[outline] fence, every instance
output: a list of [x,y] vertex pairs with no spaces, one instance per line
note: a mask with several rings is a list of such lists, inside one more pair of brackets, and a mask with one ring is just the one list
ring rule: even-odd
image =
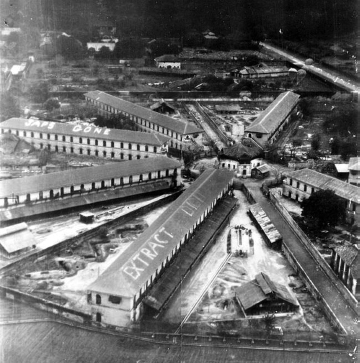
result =
[[341,292],[343,296],[357,314],[360,314],[360,308],[358,302],[354,296],[350,292],[339,280],[337,276],[307,236],[301,229],[288,212],[279,200],[277,196],[270,192],[269,196],[271,202],[280,213],[290,226],[301,241],[313,258],[319,265],[337,289]]
[[25,292],[20,291],[7,287],[0,286],[0,291],[2,296],[6,298],[25,303],[30,304],[42,310],[65,317],[65,318],[79,322],[85,324],[89,324],[91,321],[91,315],[65,307],[59,304],[46,300],[42,298],[31,295]]

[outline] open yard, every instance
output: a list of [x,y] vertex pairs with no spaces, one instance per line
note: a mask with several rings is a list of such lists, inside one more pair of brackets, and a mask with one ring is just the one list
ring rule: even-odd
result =
[[[331,333],[332,329],[320,307],[305,288],[303,282],[295,275],[293,270],[283,255],[279,252],[274,251],[269,248],[247,214],[248,204],[243,193],[235,191],[241,205],[232,217],[230,224],[218,239],[217,243],[221,243],[225,251],[226,236],[231,227],[239,224],[252,231],[252,236],[254,240],[254,254],[247,257],[232,257],[217,276],[206,292],[197,308],[183,327],[184,331],[196,331],[199,335],[211,332],[217,332],[223,323],[229,329],[240,331],[244,329],[264,329],[264,322],[260,319],[246,320],[235,300],[234,288],[254,279],[256,274],[263,272],[275,281],[286,286],[297,299],[301,306],[297,313],[287,316],[277,316],[274,325],[282,327],[285,333],[302,333],[307,334],[316,333]],[[182,304],[186,305],[186,301],[192,297],[184,296]]]

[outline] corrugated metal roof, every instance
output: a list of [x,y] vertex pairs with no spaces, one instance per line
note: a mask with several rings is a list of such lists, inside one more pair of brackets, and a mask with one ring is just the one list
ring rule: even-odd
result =
[[21,195],[38,192],[51,189],[55,190],[61,187],[90,183],[106,179],[125,177],[132,175],[144,174],[161,170],[179,168],[181,163],[169,158],[160,156],[160,157],[135,160],[108,164],[92,167],[84,167],[84,168],[28,177],[0,181],[0,198],[8,197],[13,193],[16,195]]
[[113,263],[95,282],[88,287],[89,290],[101,293],[114,294],[122,296],[133,297],[138,292],[161,265],[174,248],[189,230],[193,227],[194,223],[204,212],[217,195],[222,191],[233,178],[233,173],[225,170],[206,170],[190,187],[167,208],[149,228],[145,230],[131,246],[113,262]]
[[289,177],[317,188],[324,190],[333,190],[338,196],[347,200],[351,200],[357,203],[360,203],[360,187],[350,184],[330,176],[318,172],[308,168],[286,173],[285,175]]
[[29,231],[26,223],[21,223],[19,224],[3,228],[0,229],[0,234],[1,238],[0,243],[6,252],[10,254],[24,249],[29,248],[35,243],[34,235]]
[[235,289],[236,291],[236,296],[239,300],[244,308],[246,310],[265,300],[269,298],[272,293],[278,298],[283,300],[293,305],[298,306],[296,299],[292,296],[286,286],[277,283],[271,280],[269,276],[265,273],[261,273],[257,275],[256,274],[255,279]]
[[250,126],[246,128],[246,132],[255,132],[268,134],[275,130],[283,121],[288,115],[297,103],[300,96],[290,91],[286,91],[288,92],[281,93],[257,118]]
[[262,173],[266,173],[271,171],[271,169],[269,165],[265,164],[262,165],[255,168]]
[[170,138],[164,135],[152,133],[116,129],[102,128],[91,125],[92,126],[80,125],[72,125],[64,123],[18,118],[12,118],[1,123],[0,124],[0,128],[10,128],[19,130],[48,133],[81,137],[86,138],[94,138],[112,141],[138,143],[158,146],[162,146],[166,142],[170,140]]
[[166,54],[159,57],[155,58],[155,61],[158,62],[180,62],[180,59],[177,57],[171,54]]
[[274,243],[278,241],[282,238],[281,234],[279,232],[270,220],[269,218],[259,204],[256,203],[248,207],[251,213],[266,235],[270,243]]
[[101,102],[119,110],[152,122],[160,126],[164,127],[177,133],[183,135],[203,132],[203,130],[199,129],[195,126],[185,121],[175,119],[165,115],[160,114],[154,111],[124,100],[101,91],[91,91],[87,93],[86,92],[85,97]]

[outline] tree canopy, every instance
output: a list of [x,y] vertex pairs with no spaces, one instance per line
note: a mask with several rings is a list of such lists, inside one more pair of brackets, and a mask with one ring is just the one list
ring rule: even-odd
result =
[[[255,41],[267,38],[279,39],[279,33],[285,39],[302,41],[308,39],[329,39],[356,31],[357,23],[357,0],[325,0],[321,1],[305,0],[273,0],[269,1],[259,0],[184,0],[180,1],[172,0],[163,1],[153,0],[86,0],[79,1],[65,0],[41,1],[41,13],[47,24],[41,24],[43,29],[50,23],[55,30],[67,29],[71,34],[81,35],[85,29],[91,29],[94,22],[94,14],[108,15],[114,22],[119,36],[133,36],[153,38],[168,37],[183,37],[190,32],[202,32],[208,29],[217,35],[224,36],[231,34],[242,34],[232,38],[236,42],[243,37],[248,37]],[[196,37],[191,40],[197,42]]]
[[343,200],[335,195],[334,191],[328,190],[320,190],[313,193],[308,199],[304,199],[301,204],[302,210],[302,216],[308,221],[315,224],[319,229],[329,226],[335,226],[345,215],[345,210],[346,206]]
[[17,103],[15,98],[7,93],[1,93],[0,96],[0,122],[8,119],[14,117],[20,117],[20,109],[18,103]]
[[85,56],[85,52],[83,47],[80,41],[75,38],[71,36],[61,35],[56,40],[56,50],[57,54],[59,54],[63,56],[67,59],[77,59],[81,58]]

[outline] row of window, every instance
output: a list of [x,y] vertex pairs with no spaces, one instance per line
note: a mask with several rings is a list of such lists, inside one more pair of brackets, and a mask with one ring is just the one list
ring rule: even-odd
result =
[[[300,189],[300,183],[301,182],[290,179],[289,181],[289,185],[292,186],[297,187],[295,188]],[[315,189],[314,187],[309,187],[309,191],[310,193],[314,193]],[[304,185],[304,192],[307,192],[308,191],[308,187],[305,183]]]
[[99,108],[111,113],[121,113],[128,117],[132,120],[141,125],[162,133],[169,136],[173,138],[177,138],[177,136],[176,132],[170,130],[163,127],[162,128],[163,131],[160,131],[160,126],[149,121],[129,114],[121,111],[105,104],[101,102],[90,99],[89,99],[91,103],[95,104]]
[[[69,194],[72,195],[75,193],[88,192],[90,191],[84,189],[84,184],[80,184],[80,189],[75,191],[75,187],[73,186],[70,187],[69,193],[67,193],[65,188],[61,187],[59,192],[55,193],[53,189],[49,191],[49,198],[51,199],[59,197],[63,197]],[[100,189],[105,189],[111,187],[121,186],[121,187],[125,185],[124,178],[120,176],[120,184],[116,185],[115,178],[111,178],[111,186],[107,186],[104,180],[101,183]],[[4,206],[8,207],[9,203],[12,204],[20,204],[20,200],[19,195],[13,195],[11,198],[11,202],[9,202],[9,198],[7,197],[4,198]],[[91,190],[95,191],[100,188],[97,187],[95,182],[91,182]],[[25,203],[33,201],[30,193],[26,195]],[[44,192],[40,191],[38,195],[39,200],[44,200]],[[165,177],[170,177],[170,170],[166,168],[165,173]],[[144,182],[144,175],[140,173],[139,178],[139,182]],[[157,171],[157,176],[154,178],[162,179],[161,171]],[[128,184],[132,185],[133,181],[133,176],[130,174]],[[147,174],[148,180],[152,180],[153,176],[151,172]]]
[[[71,152],[69,153],[74,153],[75,151],[74,147],[67,148],[66,146],[60,147],[56,145],[54,148],[55,153],[60,151],[60,150],[65,153],[69,151]],[[95,150],[94,153],[95,156],[99,156],[101,155],[104,157],[108,157],[115,158],[115,152],[108,153],[107,151],[103,151],[101,154],[98,150]],[[91,155],[91,149],[84,149],[80,148],[79,150],[79,154],[82,155]],[[126,154],[120,152],[119,157],[121,159],[125,159]],[[127,154],[128,160],[132,160],[133,159],[133,155],[129,154]],[[44,149],[44,143],[39,143],[40,149]],[[47,148],[50,152],[52,149],[50,144],[48,144]],[[136,160],[141,158],[140,154],[135,156]],[[145,158],[148,158],[148,155],[145,155]]]
[[[104,140],[102,142],[102,146],[105,147],[109,147],[114,148],[115,144],[114,141],[106,142],[108,141]],[[134,144],[136,145],[133,149],[133,144],[129,143],[128,145],[128,149],[131,150],[135,150],[140,151],[141,144]],[[66,143],[66,136],[64,135],[59,135],[55,134],[55,141],[61,140]],[[40,139],[44,139],[51,140],[50,134],[46,134],[46,138],[41,132],[40,134]],[[89,145],[92,143],[91,142],[90,138],[87,138],[85,144]],[[83,144],[84,139],[80,137],[79,140],[79,144]],[[29,132],[29,136],[33,138],[34,138],[34,132]],[[99,140],[95,139],[95,146],[99,146]],[[23,131],[23,135],[21,136],[27,137],[28,135],[26,131]],[[122,141],[120,144],[120,148],[124,149],[124,144]],[[145,145],[145,152],[149,151],[148,145]],[[19,130],[16,130],[15,134],[20,137]],[[70,136],[70,142],[73,142],[74,139],[73,136]],[[157,148],[155,145],[154,147],[154,152],[156,153],[157,152]],[[1,129],[2,133],[4,133],[4,129]],[[9,130],[9,133],[11,133],[11,130]]]

